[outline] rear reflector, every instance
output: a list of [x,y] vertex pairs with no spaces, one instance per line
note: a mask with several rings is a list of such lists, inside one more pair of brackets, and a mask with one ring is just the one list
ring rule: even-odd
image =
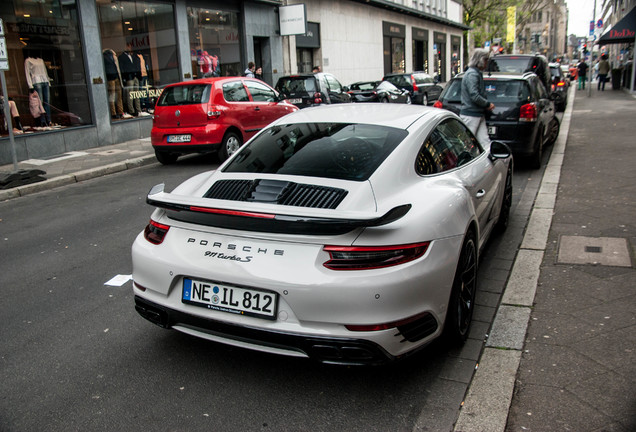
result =
[[327,268],[334,270],[363,270],[376,269],[399,265],[416,259],[424,255],[428,248],[430,242],[423,242],[414,244],[385,246],[363,246],[359,247],[339,246],[325,246],[323,249],[330,254],[330,260],[322,264]]
[[443,108],[443,103],[439,100],[438,100],[434,103],[433,107],[438,108]]
[[424,316],[428,315],[428,313],[423,313],[401,320],[392,322],[376,324],[364,325],[344,325],[350,331],[367,332],[374,331],[378,331],[385,330],[402,326],[406,325],[415,321],[419,319]]

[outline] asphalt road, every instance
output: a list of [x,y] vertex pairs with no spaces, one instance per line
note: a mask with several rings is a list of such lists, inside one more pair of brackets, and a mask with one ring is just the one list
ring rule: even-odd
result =
[[183,180],[215,165],[215,158],[191,157],[170,166],[152,165],[0,203],[0,254],[1,258],[0,347],[0,431],[66,431],[135,430],[141,428],[151,431],[381,431],[450,430],[457,415],[521,238],[541,177],[540,172],[517,166],[511,227],[504,235],[494,238],[484,252],[479,276],[481,285],[471,338],[462,350],[450,350],[439,342],[401,362],[381,368],[365,368],[322,366],[306,360],[264,354],[212,343],[152,325],[135,313],[130,282],[116,287],[104,285],[114,276],[131,274],[130,246],[148,221],[152,210],[144,201],[150,187],[163,181],[169,191]]

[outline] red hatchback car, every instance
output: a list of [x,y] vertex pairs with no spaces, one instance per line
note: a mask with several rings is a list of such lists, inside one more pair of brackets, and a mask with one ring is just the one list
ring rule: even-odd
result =
[[275,120],[298,109],[272,88],[260,80],[242,77],[225,77],[187,81],[166,86],[156,104],[151,135],[151,141],[158,161],[165,165],[175,163],[179,155],[217,151],[221,161],[225,160],[258,131]]

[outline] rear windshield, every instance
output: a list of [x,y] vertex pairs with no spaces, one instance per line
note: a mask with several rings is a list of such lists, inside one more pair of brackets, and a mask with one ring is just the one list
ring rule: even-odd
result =
[[200,104],[208,101],[210,96],[210,90],[211,86],[208,84],[197,84],[193,85],[184,85],[165,88],[160,97],[157,103],[158,106],[172,106],[177,105]]
[[356,90],[369,91],[375,89],[375,88],[378,83],[376,82],[361,82],[359,83],[355,83],[350,86],[351,91],[352,90]]
[[357,181],[367,180],[386,158],[408,134],[405,130],[376,125],[341,123],[306,123],[271,127],[240,150],[238,155],[224,168],[223,172],[244,173],[260,173],[307,176]]
[[530,89],[526,82],[521,80],[493,80],[485,79],[485,88],[488,100],[496,105],[499,103],[515,103],[528,100],[530,96]]
[[501,58],[494,57],[489,60],[488,70],[494,72],[521,73],[532,70],[531,65],[532,58],[523,57]]
[[289,77],[287,78],[282,78],[278,81],[276,89],[282,93],[287,95],[291,94],[302,93],[312,93],[317,91],[316,84],[316,79],[313,77]]
[[552,78],[553,77],[559,77],[562,75],[559,67],[552,67],[551,65],[550,70]]

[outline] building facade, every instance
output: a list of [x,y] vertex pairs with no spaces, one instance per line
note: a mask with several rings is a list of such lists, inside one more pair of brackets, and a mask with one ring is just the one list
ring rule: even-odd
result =
[[12,125],[17,160],[35,159],[147,137],[151,131],[153,106],[163,87],[172,83],[209,76],[241,75],[250,60],[263,67],[263,79],[272,85],[284,74],[308,71],[316,65],[338,77],[345,85],[358,80],[380,80],[385,73],[424,70],[444,81],[461,68],[463,30],[461,0],[306,0],[308,28],[306,35],[280,36],[279,6],[301,2],[296,0],[64,0],[3,0],[0,4],[9,69],[5,71],[7,94],[11,108],[10,117],[0,113],[0,164],[11,163],[12,157],[8,126]]
[[518,33],[518,44],[517,48],[520,53],[539,53],[545,55],[550,61],[555,61],[567,55],[568,50],[567,45],[567,34],[568,12],[565,0],[544,0],[542,4],[528,18],[526,24],[517,29]]

